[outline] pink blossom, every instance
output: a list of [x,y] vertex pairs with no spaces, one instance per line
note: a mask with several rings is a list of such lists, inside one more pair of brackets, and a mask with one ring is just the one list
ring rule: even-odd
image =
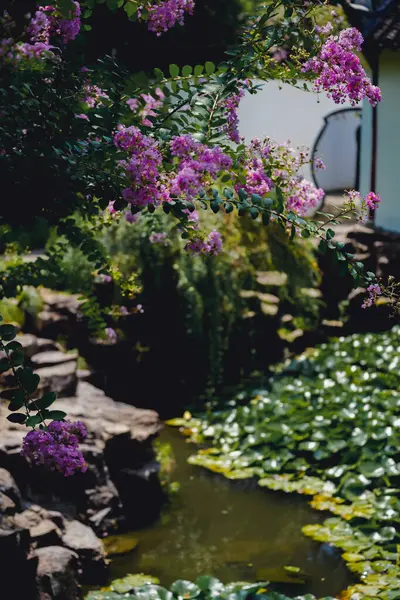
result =
[[367,288],[368,296],[364,301],[362,305],[362,308],[368,308],[377,303],[378,297],[382,295],[382,290],[379,284],[372,284]]
[[375,210],[378,206],[381,200],[380,196],[376,194],[373,192],[369,192],[365,197],[364,199],[366,206],[372,210]]
[[312,71],[317,74],[314,84],[315,91],[325,90],[335,103],[343,103],[348,99],[352,105],[366,98],[373,107],[381,100],[381,93],[379,88],[372,85],[363,68],[359,59],[353,51],[360,51],[363,41],[361,33],[354,28],[350,28],[343,31],[337,36],[330,36],[321,47],[320,55],[307,61],[303,67],[304,72]]
[[155,32],[158,36],[162,33],[173,27],[176,23],[183,24],[185,13],[192,14],[194,7],[194,0],[164,0],[161,2],[149,7],[148,28],[150,31]]

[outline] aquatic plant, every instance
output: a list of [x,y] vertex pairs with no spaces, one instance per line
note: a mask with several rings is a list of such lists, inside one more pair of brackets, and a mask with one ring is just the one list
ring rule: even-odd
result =
[[[201,576],[194,582],[183,580],[178,580],[173,583],[169,590],[154,583],[148,583],[144,585],[140,585],[138,577],[146,580],[146,576],[129,575],[125,578],[113,581],[109,587],[104,590],[91,592],[86,596],[86,600],[117,600],[124,598],[131,600],[192,600],[196,598],[200,600],[212,600],[216,598],[234,600],[244,600],[257,598],[259,600],[290,600],[288,597],[275,591],[268,590],[269,585],[267,581],[254,583],[242,582],[234,582],[225,585],[217,579],[209,576]],[[303,596],[298,596],[293,600],[315,600],[314,595],[308,594]],[[330,596],[320,600],[334,600]]]
[[188,462],[221,474],[230,479],[258,478],[258,484],[269,489],[312,496],[311,505],[316,509],[329,511],[335,515],[321,524],[308,525],[302,530],[306,535],[341,548],[349,569],[360,576],[361,582],[345,592],[344,598],[357,599],[378,598],[384,600],[398,597],[400,592],[399,544],[400,502],[399,419],[400,395],[399,352],[400,328],[394,327],[391,331],[381,334],[354,335],[324,344],[277,368],[267,390],[255,390],[245,405],[242,397],[231,410],[208,414],[199,418],[175,420],[171,423],[183,426],[190,439],[205,446],[190,458]]

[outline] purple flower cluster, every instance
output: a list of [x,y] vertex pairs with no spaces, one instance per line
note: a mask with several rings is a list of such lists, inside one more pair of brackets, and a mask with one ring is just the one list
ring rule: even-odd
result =
[[0,58],[5,57],[11,61],[19,62],[23,59],[42,59],[48,57],[55,56],[51,49],[55,47],[50,44],[50,38],[56,36],[60,37],[63,43],[67,43],[73,40],[78,35],[81,25],[80,17],[81,13],[81,8],[79,2],[74,1],[75,8],[68,19],[60,19],[54,15],[55,8],[51,6],[43,6],[39,7],[32,17],[25,31],[29,41],[21,42],[16,42],[11,38],[3,39],[0,43]]
[[240,101],[246,93],[242,88],[238,93],[231,96],[224,100],[223,104],[226,110],[227,125],[226,130],[228,136],[233,142],[238,143],[240,142],[240,137],[238,127],[239,120],[238,115],[238,109]]
[[105,333],[107,338],[110,342],[114,344],[117,342],[118,338],[118,336],[115,330],[111,327],[107,327],[105,330]]
[[364,200],[365,204],[369,209],[374,210],[377,208],[381,200],[380,196],[379,195],[374,193],[375,192],[370,192],[365,196]]
[[169,243],[168,234],[165,232],[153,232],[149,235],[149,239],[150,243],[155,244],[163,245],[164,246],[168,246],[170,242]]
[[61,19],[58,23],[58,27],[57,32],[61,37],[63,42],[67,43],[74,40],[77,36],[80,30],[81,26],[80,15],[81,17],[81,8],[79,2],[74,1],[75,9],[72,15],[71,11],[68,19]]
[[330,36],[322,46],[320,55],[307,61],[303,67],[304,72],[315,72],[318,76],[314,83],[314,89],[318,92],[325,90],[335,103],[343,103],[348,99],[353,105],[366,98],[373,107],[381,100],[381,93],[378,87],[372,85],[354,51],[360,51],[364,38],[356,28],[350,28],[343,31],[337,36]]
[[316,158],[314,164],[317,169],[324,170],[326,169],[326,165],[325,164],[321,158]]
[[82,452],[79,449],[79,442],[83,441],[87,434],[85,426],[80,422],[71,422],[53,421],[46,429],[30,431],[23,440],[23,445],[21,453],[27,460],[33,464],[46,466],[55,471],[58,471],[67,477],[79,472],[85,472],[87,468]]
[[[141,124],[150,127],[154,126],[152,122],[148,117],[156,117],[158,112],[154,112],[161,107],[165,98],[165,96],[163,92],[160,88],[156,88],[155,93],[158,98],[154,98],[151,94],[141,94],[141,97],[144,103],[144,105],[139,112],[141,119]],[[136,98],[131,98],[126,101],[126,103],[133,112],[136,112],[140,107],[140,101]]]
[[361,307],[365,309],[370,307],[373,305],[377,303],[378,297],[382,295],[382,290],[379,284],[372,284],[367,288],[368,296],[364,301]]
[[287,210],[294,212],[302,216],[306,214],[312,209],[317,207],[322,201],[325,194],[324,190],[320,188],[316,188],[312,182],[300,177],[292,181],[288,193],[290,194],[286,201],[286,206]]
[[121,165],[124,169],[130,181],[130,186],[123,191],[123,197],[129,203],[136,206],[143,206],[151,204],[157,205],[161,202],[170,199],[165,185],[161,183],[160,170],[162,163],[162,156],[157,143],[154,139],[141,133],[137,127],[133,126],[126,128],[120,125],[118,130],[114,137],[114,145],[122,150],[129,152],[130,156],[128,160],[121,161]]
[[359,218],[360,222],[366,222],[369,217],[369,210],[373,211],[376,210],[381,200],[380,196],[374,192],[370,192],[363,198],[359,192],[354,190],[346,191],[347,199],[346,204],[350,210],[355,210],[360,209]]
[[216,179],[219,174],[222,170],[230,169],[232,165],[232,160],[227,154],[223,153],[220,147],[216,146],[210,148],[205,145],[198,142],[189,135],[184,135],[173,138],[170,143],[171,154],[178,158],[177,172],[172,177],[170,182],[172,195],[177,196],[183,195],[187,198],[194,198],[210,180]]
[[148,30],[154,32],[159,36],[164,32],[171,28],[177,23],[183,25],[185,13],[189,14],[193,14],[194,4],[194,0],[162,0],[162,1],[152,6],[148,9]]
[[105,100],[109,100],[108,94],[104,92],[101,88],[95,85],[88,83],[83,88],[84,93],[83,102],[90,108],[95,108]]
[[222,239],[220,233],[216,230],[212,230],[205,241],[200,238],[195,238],[188,242],[184,249],[193,254],[217,255],[221,253],[223,244]]

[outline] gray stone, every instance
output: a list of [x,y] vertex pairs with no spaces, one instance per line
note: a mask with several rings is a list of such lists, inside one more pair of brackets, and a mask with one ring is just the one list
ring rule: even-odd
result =
[[10,473],[4,468],[0,468],[0,492],[9,498],[14,504],[16,509],[19,510],[21,503],[21,496],[20,491],[14,479]]
[[57,351],[61,351],[63,350],[62,346],[58,343],[50,339],[39,337],[38,339],[37,337],[38,348],[38,352]]
[[51,391],[55,392],[59,396],[68,396],[72,395],[76,392],[77,382],[77,366],[76,361],[69,361],[53,366],[45,367],[34,370],[40,377],[40,381],[39,388],[40,392],[45,393]]
[[77,553],[79,557],[84,579],[87,581],[93,579],[101,573],[105,571],[107,566],[106,554],[101,540],[97,538],[93,530],[88,526],[78,521],[74,520],[66,524],[65,532],[62,537],[62,541],[63,545]]
[[32,555],[38,559],[37,578],[38,591],[40,600],[78,600],[80,597],[80,587],[78,583],[78,555],[74,552],[66,548],[59,546],[48,546],[34,551]]
[[30,533],[32,542],[36,547],[40,547],[52,545],[57,545],[61,543],[61,532],[55,524],[54,522],[48,519],[45,519],[35,526],[30,529]]
[[39,347],[38,342],[38,338],[31,334],[21,334],[17,336],[16,341],[22,345],[24,352],[26,358],[30,358],[39,351]]
[[68,294],[60,292],[50,290],[46,289],[41,289],[41,296],[44,302],[49,308],[51,311],[55,311],[62,314],[67,315],[74,315],[78,314],[81,302],[78,295]]
[[39,368],[54,366],[77,360],[78,356],[77,352],[70,353],[66,353],[59,351],[46,351],[33,355],[31,361],[34,367]]
[[16,510],[17,510],[15,502],[8,496],[1,492],[0,493],[0,514],[3,515],[11,515],[15,514]]

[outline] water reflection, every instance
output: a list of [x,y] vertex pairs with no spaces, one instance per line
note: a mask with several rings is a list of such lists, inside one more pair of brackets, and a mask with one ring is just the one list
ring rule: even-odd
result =
[[[213,575],[225,582],[241,580],[257,581],[265,579],[276,583],[276,588],[289,594],[313,593],[317,596],[334,595],[349,585],[351,578],[338,552],[328,545],[315,543],[301,534],[301,527],[308,523],[321,522],[325,516],[311,509],[304,498],[260,490],[250,481],[231,482],[220,476],[210,474],[202,469],[187,464],[186,459],[192,452],[192,448],[176,430],[167,428],[160,437],[173,445],[176,461],[174,479],[180,483],[180,490],[157,523],[148,528],[129,534],[138,539],[138,547],[128,555],[117,557],[112,563],[112,578],[121,577],[129,573],[142,572],[158,577],[163,585],[167,586],[177,579],[193,579],[202,574]],[[300,573],[294,574],[285,570],[285,566],[300,567]]]

